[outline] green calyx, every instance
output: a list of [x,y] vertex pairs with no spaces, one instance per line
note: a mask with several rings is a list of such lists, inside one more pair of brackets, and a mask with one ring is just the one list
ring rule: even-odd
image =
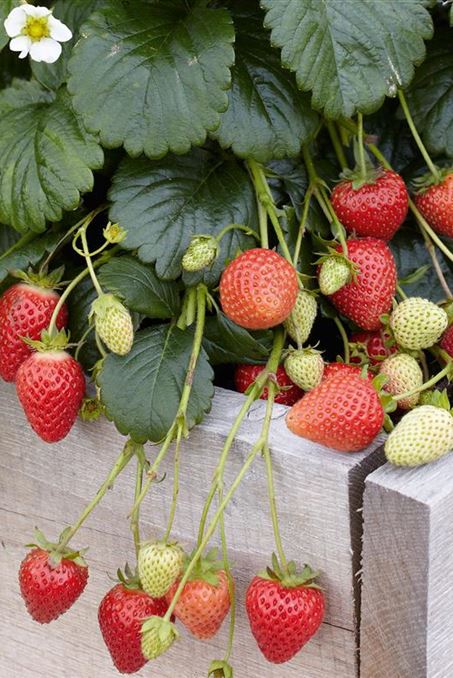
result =
[[142,638],[141,641],[141,647],[144,657],[149,660],[154,659],[166,652],[177,638],[179,638],[179,633],[176,627],[173,623],[155,615],[144,620],[141,629]]
[[412,180],[411,184],[414,192],[418,195],[421,195],[433,186],[438,185],[444,181],[447,177],[453,173],[453,167],[449,167],[445,168],[435,167],[438,171],[437,175],[432,174],[434,173],[429,172],[423,175]]
[[87,567],[87,564],[84,558],[87,549],[83,549],[76,551],[67,547],[61,548],[60,545],[63,541],[67,533],[72,528],[66,528],[60,535],[58,543],[49,542],[41,531],[35,527],[34,536],[35,541],[25,545],[30,548],[41,548],[49,553],[49,564],[56,569],[63,559],[71,560],[81,567]]
[[372,162],[366,151],[364,152],[365,170],[364,173],[360,165],[359,150],[359,142],[357,138],[354,138],[353,145],[354,158],[356,163],[354,169],[344,169],[340,176],[342,180],[351,181],[351,185],[354,190],[358,190],[367,184],[374,184],[384,175],[384,168],[380,166],[375,167]]
[[285,567],[281,566],[278,560],[277,556],[274,552],[272,555],[272,568],[267,567],[265,571],[258,574],[260,578],[269,580],[279,582],[286,588],[295,588],[301,586],[308,588],[321,589],[315,580],[319,577],[319,572],[314,571],[308,564],[305,564],[302,570],[298,573],[295,561],[289,561]]
[[124,572],[119,568],[117,571],[117,579],[126,589],[133,590],[142,590],[141,584],[137,570],[133,571],[130,567],[127,561],[124,568]]
[[233,678],[233,669],[231,665],[227,662],[223,660],[213,660],[208,670],[208,678]]
[[[218,559],[218,549],[215,547],[208,551],[206,555],[199,558],[192,570],[190,575],[188,581],[198,580],[202,580],[216,587],[219,583],[218,572],[224,569],[224,562]],[[191,562],[194,552],[193,553],[185,557],[184,566],[184,572]]]
[[442,390],[430,390],[424,391],[420,394],[420,398],[419,405],[431,405],[447,411],[453,414],[453,413],[446,389]]
[[84,421],[94,421],[98,420],[100,416],[104,413],[104,407],[101,401],[96,397],[85,397],[82,402],[82,405],[79,411],[79,417]]
[[116,223],[113,224],[109,221],[107,225],[103,231],[103,235],[106,241],[111,244],[117,244],[122,242],[125,238],[128,232]]
[[62,266],[49,273],[46,268],[38,272],[34,272],[30,267],[27,272],[19,270],[11,272],[14,277],[27,284],[39,287],[45,289],[53,290],[59,288],[61,280],[64,273],[64,266]]
[[327,253],[322,255],[315,263],[320,266],[318,277],[319,285],[322,294],[328,296],[333,294],[351,281],[355,281],[359,272],[358,266],[347,258],[344,254],[329,246]]
[[63,329],[55,334],[50,335],[47,329],[42,331],[40,340],[33,340],[27,337],[21,337],[22,341],[38,352],[44,352],[63,351],[70,345],[69,342],[70,334],[65,330]]

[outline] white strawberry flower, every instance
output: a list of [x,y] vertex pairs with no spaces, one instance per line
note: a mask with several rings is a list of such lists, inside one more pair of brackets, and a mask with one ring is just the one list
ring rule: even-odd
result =
[[72,32],[66,25],[52,15],[52,11],[45,7],[36,7],[29,4],[22,4],[11,11],[3,23],[7,34],[11,39],[9,46],[12,51],[19,52],[19,58],[24,59],[29,53],[32,60],[39,62],[54,63],[59,57],[62,51],[61,42],[66,42],[72,38]]

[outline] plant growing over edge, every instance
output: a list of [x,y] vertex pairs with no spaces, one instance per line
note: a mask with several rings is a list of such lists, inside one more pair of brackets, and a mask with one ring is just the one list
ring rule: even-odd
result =
[[[186,0],[56,0],[53,10],[11,0],[0,0],[0,87],[0,375],[13,382],[28,418],[38,435],[51,443],[63,439],[79,416],[91,421],[105,414],[128,439],[110,473],[80,517],[51,544],[41,533],[20,568],[21,592],[33,617],[44,624],[67,610],[82,592],[89,574],[83,551],[69,544],[123,469],[134,459],[138,468],[130,520],[137,557],[137,572],[127,567],[99,607],[99,625],[118,671],[132,673],[167,650],[179,636],[174,616],[198,639],[214,635],[230,610],[230,633],[224,659],[214,659],[208,675],[231,678],[235,606],[234,582],[228,556],[224,511],[250,466],[263,456],[276,546],[270,567],[252,580],[245,599],[252,631],[266,659],[278,663],[290,660],[317,630],[323,618],[324,596],[309,565],[300,570],[287,558],[280,534],[268,437],[274,400],[292,406],[286,420],[291,431],[348,453],[366,447],[384,425],[391,432],[385,447],[390,462],[409,467],[437,459],[453,447],[453,419],[445,387],[452,374],[453,88],[442,73],[453,66],[449,4],[423,0],[325,2],[272,0],[258,2]],[[222,449],[202,513],[196,546],[189,556],[171,537],[177,503],[181,444],[210,409],[217,365],[234,364],[236,389],[245,393],[243,404]],[[141,541],[139,508],[158,479],[160,464],[169,453],[175,458],[174,488],[168,523],[157,541]],[[237,431],[256,398],[267,400],[263,428],[232,485],[224,487],[224,472]],[[271,628],[265,605],[287,599],[289,593],[304,604],[304,614],[286,610]],[[112,605],[132,606],[146,621],[125,614],[122,625],[112,615]],[[152,462],[143,447],[148,440],[161,445]],[[434,424],[439,435],[426,446],[424,435]],[[222,554],[208,547],[219,529]],[[86,397],[84,372],[93,388]]]

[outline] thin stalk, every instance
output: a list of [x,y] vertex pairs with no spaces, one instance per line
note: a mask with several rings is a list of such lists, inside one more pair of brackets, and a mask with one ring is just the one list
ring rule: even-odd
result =
[[221,516],[258,454],[262,450],[268,439],[269,430],[273,406],[272,399],[267,399],[266,412],[261,435],[258,441],[253,447],[241,469],[237,475],[229,490],[224,497],[208,527],[202,541],[198,546],[180,581],[167,611],[164,617],[164,621],[169,621],[181,594],[195,566],[215,531]]
[[[234,638],[236,611],[236,599],[234,583],[228,558],[226,538],[225,531],[224,514],[222,513],[219,520],[219,529],[221,538],[222,552],[224,568],[228,581],[229,594],[230,600],[230,620],[227,646],[224,658],[225,661],[228,662],[232,653]],[[219,502],[222,502],[222,491],[219,489]]]
[[[134,495],[134,502],[139,495],[141,491],[143,480],[143,473],[144,469],[143,460],[143,454],[137,454],[137,464],[136,479]],[[141,539],[140,538],[139,515],[139,510],[134,515],[133,520],[131,520],[130,524],[133,535],[136,557],[138,560],[138,554],[139,554]]]
[[447,299],[449,300],[453,299],[453,294],[449,287],[446,279],[443,272],[437,256],[436,250],[432,242],[425,231],[421,227],[420,229],[422,234],[425,242],[425,246],[429,254],[433,264],[433,266],[439,280],[440,285],[445,293]]
[[128,440],[125,445],[115,464],[107,477],[100,487],[95,496],[82,512],[75,524],[66,532],[63,540],[58,545],[58,551],[62,553],[64,549],[89,516],[94,509],[100,502],[106,493],[113,485],[117,477],[129,462],[135,453],[136,444],[132,440]]
[[89,334],[93,331],[94,327],[90,326],[89,326],[80,339],[77,343],[77,346],[74,355],[74,359],[78,361],[79,354]]
[[341,321],[338,317],[334,317],[334,321],[340,333],[342,339],[344,350],[344,354],[345,361],[348,365],[350,361],[350,354],[349,341],[345,330],[343,325]]
[[[276,547],[282,567],[286,570],[287,560],[283,548],[279,525],[277,512],[275,490],[271,455],[268,443],[266,443],[263,448],[266,467],[268,492],[271,516]],[[271,384],[269,388],[273,388]]]
[[397,285],[396,288],[397,293],[398,293],[403,300],[408,298],[406,294],[403,289],[402,289],[400,285]]
[[106,357],[107,353],[96,329],[95,330],[95,342],[98,350],[103,359]]
[[359,111],[358,116],[358,146],[359,162],[360,176],[361,180],[366,181],[367,174],[365,158],[365,152],[363,140],[363,116]]
[[348,167],[348,163],[346,157],[337,129],[332,121],[326,121],[325,123],[330,136],[331,141],[337,157],[339,163],[342,171]]
[[182,426],[178,427],[175,449],[174,468],[173,493],[168,522],[166,532],[164,538],[164,542],[166,543],[170,536],[173,525],[176,512],[177,502],[179,491],[179,479],[180,457],[180,447],[183,430]]
[[409,109],[404,93],[402,89],[398,89],[398,94],[401,106],[404,113],[405,117],[414,139],[430,171],[438,183],[442,180],[438,169],[433,162],[419,134]]
[[266,210],[257,197],[259,224],[260,236],[261,247],[268,249],[269,247],[269,242],[267,224],[268,219]]
[[451,373],[452,369],[452,361],[450,360],[444,368],[421,386],[396,396],[393,396],[393,400],[398,401],[429,389],[437,383],[443,378]]
[[239,224],[230,224],[222,229],[219,233],[215,238],[219,243],[227,233],[231,231],[238,230],[242,231],[250,235],[254,235],[254,237],[258,237],[258,234],[250,228],[246,226]]
[[294,267],[297,268],[303,237],[305,232],[305,228],[308,216],[309,210],[312,194],[312,189],[311,184],[307,189],[306,193],[304,197],[304,201],[303,210],[300,223],[295,247],[294,251],[293,262]]
[[86,234],[86,228],[82,228],[80,234],[84,254],[87,265],[93,284],[93,285],[99,297],[103,295],[103,291],[98,281],[91,259],[91,254],[89,251],[87,239]]
[[426,232],[430,238],[445,255],[450,261],[453,261],[453,254],[450,250],[442,241],[424,218],[412,200],[413,199],[409,199],[409,205],[411,210],[415,216],[419,224],[420,228]]

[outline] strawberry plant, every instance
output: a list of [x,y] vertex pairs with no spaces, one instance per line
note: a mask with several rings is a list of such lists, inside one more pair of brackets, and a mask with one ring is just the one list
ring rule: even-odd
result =
[[[105,415],[126,439],[109,476],[78,518],[51,543],[41,533],[20,567],[20,589],[29,613],[43,624],[66,612],[82,593],[89,574],[83,551],[72,546],[78,531],[127,465],[136,462],[135,496],[129,515],[138,563],[135,572],[128,567],[100,604],[98,616],[103,638],[119,672],[132,673],[171,648],[186,629],[200,640],[215,635],[229,613],[230,629],[224,658],[213,658],[209,676],[231,678],[236,605],[245,605],[253,634],[266,660],[276,663],[292,660],[324,620],[325,597],[310,566],[289,561],[279,530],[269,438],[274,402],[291,407],[285,419],[291,432],[337,451],[351,453],[367,447],[384,427],[389,433],[385,446],[388,461],[399,466],[416,466],[438,459],[453,448],[453,418],[448,394],[453,371],[453,115],[451,2],[431,0],[260,0],[58,0],[37,6],[22,0],[0,0],[0,377],[14,385],[34,432],[49,444],[64,439],[80,416],[92,426]],[[232,386],[243,395],[239,411],[218,458],[205,501],[198,532],[180,546],[171,535],[177,504],[183,441],[210,410],[215,385]],[[236,600],[224,512],[251,465],[265,466],[275,550],[265,571],[254,577],[243,600]],[[159,468],[169,454],[174,460],[174,487],[168,522],[151,542],[140,530],[140,508],[150,491],[159,492]],[[237,431],[257,398],[266,401],[261,431],[232,484],[224,485],[224,474]],[[221,554],[209,547],[217,532],[220,536]],[[151,462],[147,442],[160,445]],[[280,606],[277,618],[268,615],[270,606]]]

